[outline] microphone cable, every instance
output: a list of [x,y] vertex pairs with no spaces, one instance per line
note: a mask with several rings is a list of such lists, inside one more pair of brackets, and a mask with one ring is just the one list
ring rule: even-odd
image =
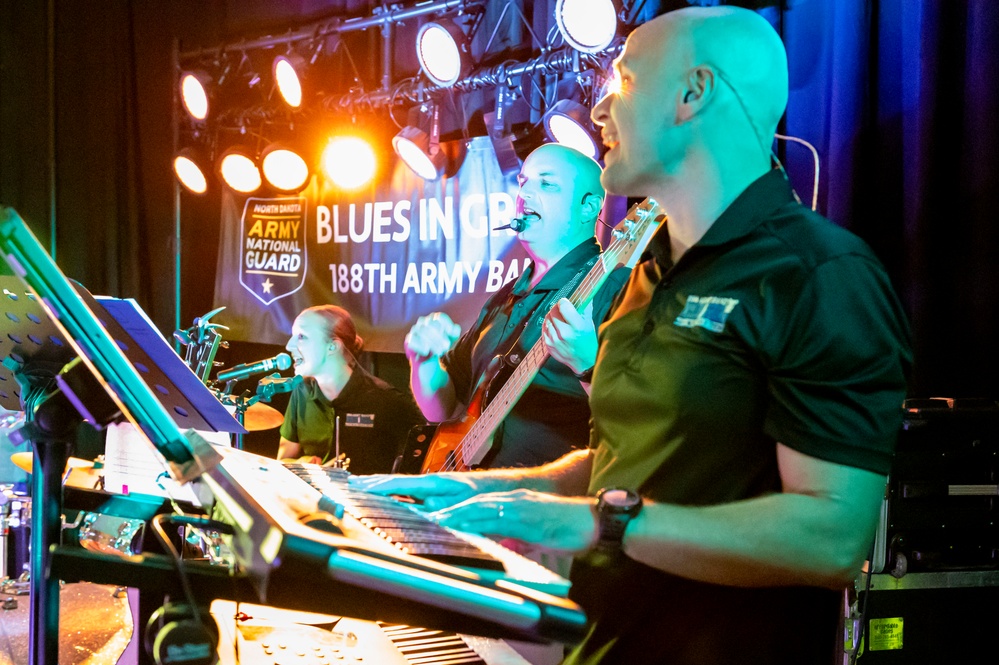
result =
[[[811,152],[813,159],[813,192],[811,204],[811,209],[816,212],[820,177],[820,161],[818,151],[812,144],[805,140],[797,137],[775,133],[774,135],[776,139],[797,143],[804,146]],[[772,154],[773,158],[787,179],[787,174],[782,164],[775,154]]]

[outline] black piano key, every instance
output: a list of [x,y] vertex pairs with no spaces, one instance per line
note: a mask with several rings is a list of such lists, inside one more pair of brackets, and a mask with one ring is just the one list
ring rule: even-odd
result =
[[430,630],[403,625],[392,625],[380,624],[382,630],[410,665],[489,665],[457,634],[436,630]]
[[309,465],[290,465],[291,469],[302,479],[378,535],[402,551],[452,565],[500,571],[506,570],[503,563],[498,559],[482,551],[426,517],[409,505],[401,503],[392,498],[368,493],[349,487],[347,483],[347,474],[339,470]]

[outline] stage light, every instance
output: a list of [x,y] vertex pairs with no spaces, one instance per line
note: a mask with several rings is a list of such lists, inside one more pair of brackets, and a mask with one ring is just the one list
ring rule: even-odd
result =
[[261,170],[265,181],[274,189],[286,193],[299,192],[307,185],[311,175],[311,171],[307,159],[288,145],[274,143],[265,148],[261,155]]
[[417,57],[422,70],[431,81],[443,87],[449,87],[455,84],[463,75],[467,74],[470,68],[463,55],[467,53],[467,38],[461,28],[448,18],[425,23],[418,31],[416,42]]
[[180,81],[180,93],[183,106],[186,112],[195,120],[202,121],[208,117],[209,105],[208,88],[211,82],[211,78],[207,73],[200,71],[191,71],[182,73]]
[[304,71],[305,59],[295,54],[288,54],[275,57],[272,66],[273,78],[278,91],[284,101],[292,108],[300,108],[302,101],[303,93],[300,72]]
[[196,194],[204,194],[208,188],[206,171],[203,166],[203,161],[196,151],[190,148],[185,148],[176,155],[173,161],[174,173],[181,184],[190,192]]
[[377,165],[374,151],[369,143],[363,139],[356,136],[345,135],[336,137],[330,140],[323,153],[321,161],[323,172],[330,181],[341,189],[349,190],[358,188],[368,183],[374,177]]
[[410,124],[403,128],[392,140],[393,149],[402,161],[421,178],[432,181],[439,179],[444,172],[447,160],[439,144],[439,114],[437,106],[431,103],[422,105],[411,110]]
[[617,28],[617,14],[612,0],[556,0],[555,17],[558,29],[567,43],[575,49],[585,53],[595,53],[603,50],[609,46],[615,35]]
[[234,146],[225,151],[219,159],[219,174],[225,184],[235,191],[244,194],[252,193],[259,189],[262,184],[262,180],[259,168],[251,155],[253,153],[242,147]]
[[571,100],[563,99],[552,106],[543,116],[543,121],[546,133],[551,140],[576,149],[586,155],[597,159],[599,155],[599,143],[596,139],[592,128],[589,111],[580,104]]

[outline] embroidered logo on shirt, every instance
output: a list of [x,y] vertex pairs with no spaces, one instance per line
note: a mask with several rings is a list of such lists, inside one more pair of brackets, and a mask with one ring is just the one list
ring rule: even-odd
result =
[[349,427],[356,427],[373,428],[374,426],[375,414],[359,414],[347,413],[345,419],[345,425]]
[[709,296],[701,296],[689,295],[683,310],[675,320],[674,325],[688,328],[701,327],[716,333],[722,332],[729,315],[739,303],[738,299]]

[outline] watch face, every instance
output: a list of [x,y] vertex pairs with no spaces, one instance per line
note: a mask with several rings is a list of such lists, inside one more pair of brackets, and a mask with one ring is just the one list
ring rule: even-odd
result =
[[642,502],[641,497],[636,493],[629,490],[618,488],[608,488],[603,490],[599,494],[599,501],[604,507],[604,509],[614,513],[635,513],[640,509]]
[[629,495],[628,491],[621,489],[612,489],[605,491],[602,495],[602,499],[611,506],[624,508],[634,504],[634,500]]

